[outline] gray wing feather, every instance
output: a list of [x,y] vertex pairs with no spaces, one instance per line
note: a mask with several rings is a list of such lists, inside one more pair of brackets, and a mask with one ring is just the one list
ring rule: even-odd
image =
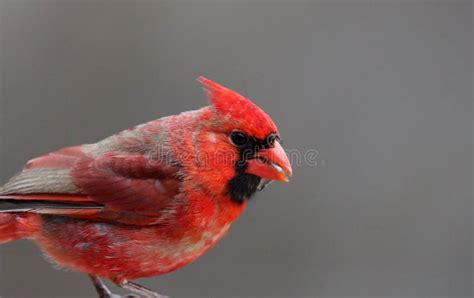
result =
[[60,203],[49,202],[35,201],[24,201],[12,199],[4,198],[0,198],[0,213],[11,212],[26,212],[39,213],[50,214],[53,209],[56,214],[62,213],[60,210],[66,211],[67,210],[83,210],[87,209],[98,210],[102,210],[103,206],[93,205],[76,204]]
[[80,190],[73,184],[70,174],[70,170],[66,169],[34,169],[32,170],[27,170],[20,173],[11,178],[7,183],[0,187],[0,195],[17,194],[50,193],[80,194]]

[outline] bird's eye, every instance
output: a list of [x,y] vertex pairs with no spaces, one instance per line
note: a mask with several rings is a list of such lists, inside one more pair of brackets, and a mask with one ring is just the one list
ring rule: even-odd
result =
[[233,132],[232,132],[230,136],[232,143],[238,147],[244,147],[248,142],[248,136],[241,132],[235,131]]
[[269,147],[273,147],[275,143],[276,140],[277,142],[280,138],[277,134],[273,133],[269,135],[266,140],[266,145]]

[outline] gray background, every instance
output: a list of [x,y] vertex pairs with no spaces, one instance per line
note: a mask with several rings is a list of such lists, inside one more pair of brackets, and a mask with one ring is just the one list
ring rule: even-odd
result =
[[[378,297],[472,297],[472,167],[473,6],[471,1],[337,1],[333,2],[165,1],[4,1],[0,3],[1,123],[1,182],[7,181],[30,158],[64,146],[95,141],[127,127],[156,118],[204,106],[207,102],[195,78],[202,73],[249,96],[270,113],[279,125],[287,148],[303,150],[315,148],[319,151],[318,166],[294,165],[294,179],[288,184],[274,184],[258,196],[227,237],[214,249],[195,263],[173,274],[141,281],[146,285],[172,296],[255,297],[259,296]],[[0,246],[0,296],[5,297],[80,297],[93,296],[94,292],[85,276],[77,273],[57,271],[44,260],[35,245],[25,240]]]

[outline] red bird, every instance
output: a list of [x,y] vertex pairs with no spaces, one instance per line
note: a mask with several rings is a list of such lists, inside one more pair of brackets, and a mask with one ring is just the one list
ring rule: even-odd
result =
[[162,297],[158,294],[130,280],[164,274],[179,269],[195,260],[218,242],[226,233],[245,208],[247,200],[257,191],[273,180],[287,182],[292,172],[291,165],[281,145],[278,129],[270,117],[247,98],[208,79],[202,77],[198,80],[206,87],[211,104],[203,108],[152,121],[121,132],[96,143],[65,148],[29,161],[22,171],[0,188],[0,244],[25,237],[33,240],[58,264],[88,274],[101,297],[118,297],[107,289],[100,278],[108,278],[119,286],[146,297]]

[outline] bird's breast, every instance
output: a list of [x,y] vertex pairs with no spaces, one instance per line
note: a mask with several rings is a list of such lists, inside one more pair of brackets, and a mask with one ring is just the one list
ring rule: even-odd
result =
[[187,207],[178,212],[175,221],[165,225],[142,226],[136,225],[126,225],[109,222],[94,222],[86,220],[54,216],[44,216],[42,220],[43,230],[33,238],[56,263],[83,272],[109,278],[115,281],[123,281],[163,274],[176,270],[194,261],[217,243],[228,231],[232,223],[242,211],[245,205],[239,205],[228,198],[222,198],[224,204],[216,203],[215,199],[204,197],[190,197],[189,203]]

